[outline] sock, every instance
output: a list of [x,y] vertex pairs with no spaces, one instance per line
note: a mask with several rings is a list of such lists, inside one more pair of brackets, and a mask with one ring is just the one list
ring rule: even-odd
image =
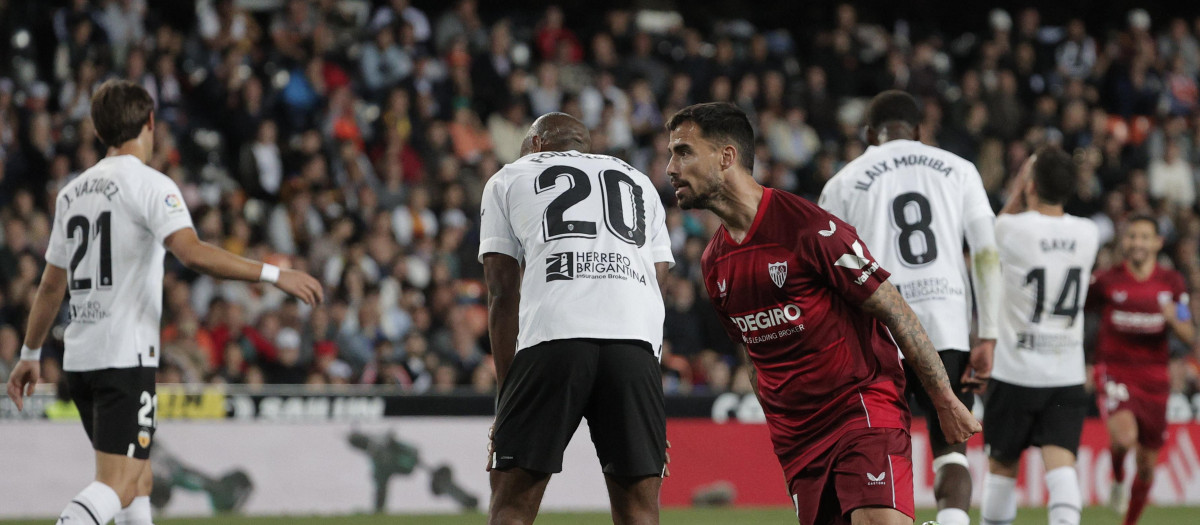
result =
[[58,523],[73,525],[106,525],[121,509],[119,496],[112,488],[95,480],[74,497],[60,515]]
[[1016,518],[1017,510],[1017,499],[1015,489],[1017,479],[994,474],[989,472],[985,477],[981,509],[982,525],[1011,525]]
[[1125,525],[1135,525],[1139,518],[1147,503],[1149,492],[1152,486],[1152,481],[1145,480],[1140,476],[1135,476],[1132,485],[1129,507],[1124,522]]
[[1048,507],[1050,525],[1080,525],[1082,500],[1077,473],[1074,467],[1064,466],[1052,470],[1044,475],[1049,494]]
[[936,517],[936,521],[941,525],[970,525],[970,520],[968,513],[962,509],[954,508],[946,508],[938,511]]
[[1113,479],[1118,483],[1123,483],[1125,478],[1124,464],[1126,455],[1125,452],[1118,453],[1116,450],[1110,450],[1110,457],[1112,465],[1112,471]]
[[115,517],[115,525],[153,525],[151,510],[150,500],[149,496],[139,496],[134,499],[129,506],[121,510]]

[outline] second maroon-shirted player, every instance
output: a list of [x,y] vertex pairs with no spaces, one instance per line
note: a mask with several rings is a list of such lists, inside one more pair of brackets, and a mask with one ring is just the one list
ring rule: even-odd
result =
[[963,442],[981,427],[954,394],[939,357],[915,316],[851,226],[811,203],[790,194],[761,187],[752,178],[753,131],[744,112],[729,103],[690,105],[669,121],[671,158],[668,168],[681,207],[709,209],[723,222],[701,258],[706,288],[732,339],[743,343],[753,364],[755,388],[801,524],[912,524],[914,515],[909,411],[904,398],[904,372],[897,354],[897,343],[933,399],[948,442]]
[[[1121,246],[1125,259],[1121,265],[1096,274],[1087,297],[1087,309],[1099,310],[1101,315],[1096,352],[1096,370],[1100,409],[1109,429],[1114,483],[1109,504],[1125,515],[1125,525],[1135,524],[1146,504],[1153,479],[1159,451],[1164,445],[1167,403],[1170,392],[1168,373],[1168,333],[1172,332],[1190,346],[1195,335],[1187,307],[1189,300],[1184,278],[1177,271],[1157,265],[1157,255],[1163,244],[1157,224],[1152,217],[1138,216],[1129,220],[1121,236]],[[1137,469],[1130,489],[1125,487],[1124,464],[1127,452],[1135,446]]]

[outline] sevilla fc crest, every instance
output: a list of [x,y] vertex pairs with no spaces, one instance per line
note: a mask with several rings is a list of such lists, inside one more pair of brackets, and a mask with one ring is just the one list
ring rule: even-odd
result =
[[776,286],[782,288],[787,278],[787,261],[782,261],[784,262],[769,263],[768,266],[769,275]]

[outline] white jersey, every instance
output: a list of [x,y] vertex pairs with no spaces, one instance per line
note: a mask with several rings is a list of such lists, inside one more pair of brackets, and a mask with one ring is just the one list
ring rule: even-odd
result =
[[[936,350],[969,350],[971,292],[962,250],[964,237],[974,222],[976,230],[991,232],[994,216],[977,170],[971,162],[949,152],[911,140],[894,140],[869,148],[857,159],[848,164],[825,185],[818,204],[853,226],[883,267],[891,273],[890,280],[918,316]],[[995,329],[993,320],[991,326],[980,325],[980,337],[988,338]]]
[[657,192],[648,177],[615,157],[571,151],[533,153],[503,167],[486,184],[482,201],[479,259],[488,253],[508,254],[524,264],[519,313],[518,351],[546,341],[573,338],[626,339],[646,341],[659,353],[663,335],[664,306],[655,273],[655,262],[674,263],[665,224],[665,211]]
[[1004,291],[1000,333],[995,351],[992,377],[1005,382],[1030,387],[1054,387],[1084,384],[1086,378],[1083,345],[1083,308],[1099,243],[1098,229],[1092,221],[1070,215],[1049,216],[1033,211],[1001,216],[996,220],[996,234],[999,247]]
[[67,270],[70,321],[65,333],[64,371],[77,371],[144,366],[156,367],[161,354],[160,339],[163,282],[164,239],[173,232],[192,226],[190,214],[174,181],[129,154],[103,159],[69,183],[58,193],[51,235],[45,258],[48,263]]

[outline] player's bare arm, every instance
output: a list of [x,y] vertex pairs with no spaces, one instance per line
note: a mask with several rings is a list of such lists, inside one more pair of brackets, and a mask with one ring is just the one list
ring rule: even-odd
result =
[[[259,281],[263,273],[263,263],[241,257],[200,240],[192,228],[183,228],[166,237],[163,244],[188,268],[217,278],[247,281]],[[323,290],[319,281],[307,274],[295,270],[281,269],[274,284],[278,288],[310,305],[320,304],[323,300]]]
[[666,283],[666,281],[669,275],[670,263],[666,262],[656,262],[655,265],[656,279],[660,290],[662,290]]
[[488,324],[491,348],[496,370],[498,386],[503,384],[515,356],[519,323],[519,312],[520,292],[522,272],[518,261],[510,256],[497,253],[487,253],[483,258],[485,280],[488,292]]
[[[65,269],[47,263],[31,309],[24,344],[27,348],[40,349],[58,312],[67,288],[67,274]],[[34,388],[40,379],[40,360],[21,359],[11,373],[7,387],[7,394],[19,410],[23,410],[23,397],[32,395]]]
[[981,393],[985,390],[991,374],[1001,306],[1002,285],[1002,275],[1000,269],[1000,259],[994,232],[994,222],[990,217],[986,219],[978,219],[966,227],[967,240],[971,249],[970,260],[972,278],[975,285],[975,297],[978,316],[978,326],[979,342],[971,349],[969,361],[960,379],[963,391]]
[[936,351],[915,314],[890,282],[884,282],[861,306],[862,310],[885,324],[907,360],[907,365],[912,366],[936,407],[947,441],[951,443],[964,442],[971,436],[981,431],[981,425],[957,398],[952,390],[944,367]]
[[1026,199],[1026,189],[1031,179],[1032,168],[1036,159],[1036,155],[1030,155],[1022,165],[1016,177],[1011,181],[1007,190],[1007,197],[1004,205],[998,215],[1007,214],[1014,214],[1026,211],[1028,205]]

